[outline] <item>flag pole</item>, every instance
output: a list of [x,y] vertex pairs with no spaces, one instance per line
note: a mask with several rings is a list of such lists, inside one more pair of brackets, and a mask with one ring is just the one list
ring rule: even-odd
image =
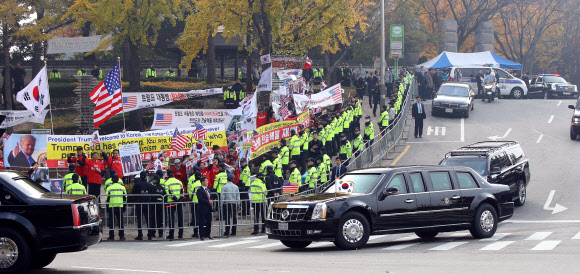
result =
[[[120,57],[118,57],[119,75],[120,84],[121,96],[122,98],[122,83],[121,72],[120,61]],[[123,111],[122,109],[123,121],[123,132],[126,132],[125,112],[122,100],[121,100]]]
[[[47,78],[47,86],[49,90],[48,90],[49,96],[49,106],[50,118],[52,134],[55,134],[54,129],[53,119],[52,108],[52,104],[50,100],[50,94],[49,89],[50,90],[49,86],[48,77]],[[44,61],[45,69],[45,73],[48,74],[47,69],[47,63],[45,59]]]

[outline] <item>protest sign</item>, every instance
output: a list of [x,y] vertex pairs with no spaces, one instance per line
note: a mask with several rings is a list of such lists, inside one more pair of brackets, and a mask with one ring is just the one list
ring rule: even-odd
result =
[[279,140],[290,138],[290,134],[291,130],[299,131],[299,126],[301,125],[308,126],[310,122],[310,112],[308,111],[298,116],[296,120],[292,120],[279,122],[268,124],[259,128],[254,131],[247,133],[248,139],[253,141],[251,152],[251,160],[265,153],[278,146]]
[[143,169],[141,161],[140,152],[138,143],[133,143],[125,145],[119,145],[119,153],[121,160],[122,168],[124,176],[131,175],[136,175],[140,173]]
[[[197,110],[189,109],[164,109],[154,108],[154,119],[151,129],[174,129],[177,127],[191,127],[195,121],[205,126],[212,124],[223,124],[229,128],[233,117],[230,113],[231,110],[225,109],[195,109]],[[238,121],[243,118],[239,117],[235,119]]]
[[126,112],[165,105],[174,102],[206,96],[219,94],[223,94],[223,88],[212,88],[214,89],[198,90],[193,90],[186,92],[123,92],[123,111]]
[[9,139],[5,140],[3,149],[4,163],[5,167],[31,167],[35,163],[39,163],[39,166],[46,167],[47,147],[47,139],[48,135],[17,134],[16,134],[12,134]]
[[29,122],[40,123],[44,123],[48,110],[42,110],[40,117],[35,116],[33,112],[28,110],[16,110],[18,111],[10,110],[3,110],[5,111],[0,111],[0,115],[6,116],[5,120],[0,124],[0,128],[6,128],[15,126],[22,123]]

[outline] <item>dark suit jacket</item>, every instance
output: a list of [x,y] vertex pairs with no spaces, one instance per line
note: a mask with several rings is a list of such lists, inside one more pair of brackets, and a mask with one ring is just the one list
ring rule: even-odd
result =
[[[28,167],[32,166],[25,155],[21,150],[17,155],[18,156],[14,157],[12,152],[9,152],[8,161],[9,165],[15,167]],[[37,162],[33,161],[33,164]]]
[[331,180],[333,180],[340,177],[348,171],[348,168],[341,164],[340,169],[339,171],[338,166],[333,167],[331,171]]
[[[204,189],[203,187],[199,187],[196,193],[198,200],[199,211],[200,210],[211,210],[211,205],[209,204],[209,200],[207,194]],[[211,197],[211,189],[207,188],[208,191]]]
[[422,112],[420,115],[418,112],[418,108],[417,103],[414,103],[412,106],[412,117],[416,119],[426,119],[425,106],[425,104],[421,103],[422,107]]

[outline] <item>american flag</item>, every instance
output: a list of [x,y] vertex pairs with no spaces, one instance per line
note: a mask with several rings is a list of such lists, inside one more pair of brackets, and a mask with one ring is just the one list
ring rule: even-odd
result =
[[231,134],[227,139],[228,141],[229,142],[235,139],[236,140],[238,140],[238,134],[236,133]]
[[92,136],[92,140],[91,144],[93,148],[97,145],[100,144],[99,136],[99,132],[97,131],[95,131]]
[[289,96],[284,96],[281,101],[283,103],[289,103],[291,101],[291,97],[288,95]]
[[123,97],[123,106],[125,109],[129,109],[136,108],[137,104],[137,97],[135,96],[126,96],[128,97]]
[[94,124],[96,128],[114,115],[121,112],[123,110],[121,85],[119,68],[119,64],[117,63],[111,72],[109,72],[105,80],[102,82],[97,87],[99,91],[99,95],[96,104],[94,115]]
[[155,162],[152,158],[152,160],[150,160],[148,164],[145,168],[145,170],[150,170],[155,168]]
[[157,113],[155,125],[158,126],[168,126],[172,124],[172,114]]
[[202,139],[207,139],[207,132],[205,128],[198,122],[194,122],[195,130],[193,133],[193,138],[197,140]]
[[190,139],[186,136],[180,133],[176,127],[174,134],[173,135],[171,146],[173,150],[177,151],[181,151],[186,145],[189,140]]
[[297,193],[299,189],[299,187],[297,183],[293,183],[288,181],[285,181],[284,180],[282,189],[283,193]]
[[335,85],[332,89],[331,94],[333,95],[332,98],[333,101],[338,104],[338,103],[342,103],[342,90],[340,87],[340,85]]
[[7,141],[10,137],[10,134],[4,133],[0,139],[1,140],[6,139]]
[[280,108],[280,114],[285,120],[286,118],[286,117],[290,115],[289,113],[289,109],[285,106],[284,106]]

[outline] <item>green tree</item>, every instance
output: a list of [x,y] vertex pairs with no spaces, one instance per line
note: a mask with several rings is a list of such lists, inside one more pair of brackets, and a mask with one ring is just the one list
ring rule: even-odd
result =
[[[123,76],[129,83],[128,92],[140,92],[140,63],[139,48],[143,46],[155,46],[162,24],[166,19],[173,25],[182,18],[183,11],[189,10],[189,2],[182,0],[164,0],[148,1],[126,0],[100,0],[96,1],[82,0],[77,0],[70,8],[64,18],[70,18],[75,20],[75,26],[82,27],[90,22],[90,26],[97,34],[108,35],[99,45],[96,49],[88,54],[107,49],[110,45],[123,44]],[[138,130],[143,129],[143,124],[140,111],[132,111],[129,118],[132,122],[128,124],[130,129]]]

